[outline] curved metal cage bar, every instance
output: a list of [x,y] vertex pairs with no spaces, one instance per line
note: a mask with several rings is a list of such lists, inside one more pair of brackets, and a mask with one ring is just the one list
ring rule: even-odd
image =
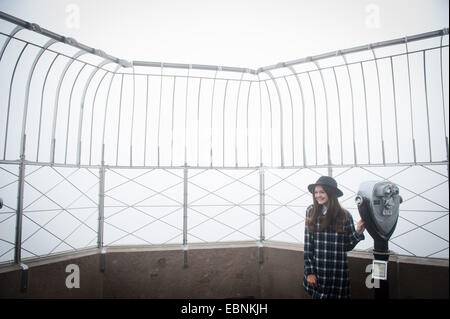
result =
[[[431,205],[405,208],[415,212],[435,212],[435,219],[414,223],[409,219],[403,235],[418,229],[440,239],[443,253],[448,255],[448,235],[423,226],[448,219],[448,203],[429,194],[433,189],[448,194],[448,95],[448,29],[441,30],[277,64],[255,70],[233,67],[121,60],[30,23],[0,12],[0,172],[4,178],[0,190],[10,198],[14,187],[17,193],[5,202],[6,211],[1,213],[2,225],[0,260],[20,262],[22,258],[43,256],[60,251],[115,244],[186,243],[196,241],[218,241],[236,238],[262,242],[266,239],[302,242],[303,212],[309,200],[303,179],[315,179],[318,174],[332,175],[353,195],[357,189],[349,175],[356,181],[369,174],[372,178],[393,178],[418,169],[434,176],[428,188],[415,191],[408,181],[399,180],[412,204],[419,198]],[[55,230],[52,225],[61,217],[74,222],[75,229]],[[211,239],[198,230],[212,223],[221,228]],[[62,186],[71,188],[77,196],[61,203],[59,198]],[[34,246],[37,240],[49,237],[55,244],[42,252]],[[142,234],[156,225],[163,226],[169,237]],[[391,242],[403,253],[415,254],[399,240],[394,236]],[[229,195],[229,185],[244,187],[239,192],[248,196]],[[132,215],[147,219],[145,224],[129,224]],[[292,194],[283,200],[283,191],[276,185],[284,185]],[[353,213],[357,212],[349,196],[344,202]],[[173,183],[158,182],[148,177],[154,174]],[[72,239],[72,234],[82,231],[86,240]],[[221,219],[225,215],[243,222],[235,224]],[[128,197],[120,194],[125,190],[144,196]],[[215,188],[204,181],[218,182]],[[187,215],[194,224],[188,228]]]

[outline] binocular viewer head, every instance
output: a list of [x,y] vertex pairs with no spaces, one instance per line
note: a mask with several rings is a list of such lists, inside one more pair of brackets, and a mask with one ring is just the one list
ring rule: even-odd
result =
[[402,198],[399,194],[399,188],[394,184],[388,181],[367,181],[360,184],[359,190],[355,200],[359,213],[365,224],[366,228],[375,241],[375,246],[382,247],[387,247],[387,242],[394,231],[396,226],[399,214],[399,207],[402,202]]

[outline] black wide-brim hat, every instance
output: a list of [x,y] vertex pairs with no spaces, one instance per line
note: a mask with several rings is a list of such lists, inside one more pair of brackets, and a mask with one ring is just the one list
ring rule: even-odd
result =
[[319,185],[323,186],[327,186],[333,189],[337,195],[337,197],[339,197],[343,196],[343,192],[337,187],[337,183],[332,177],[326,176],[321,176],[317,181],[315,184],[312,184],[308,185],[308,190],[312,193],[314,193],[315,186]]

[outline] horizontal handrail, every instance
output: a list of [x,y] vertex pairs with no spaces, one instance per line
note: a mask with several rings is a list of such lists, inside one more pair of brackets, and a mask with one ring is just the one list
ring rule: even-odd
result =
[[257,69],[223,66],[196,64],[170,63],[162,62],[140,61],[130,61],[112,56],[101,50],[85,45],[70,37],[66,37],[53,32],[41,27],[35,23],[31,23],[1,11],[0,12],[0,18],[4,20],[46,36],[69,45],[83,50],[126,67],[139,66],[158,67],[162,67],[184,69],[211,70],[224,71],[254,74],[254,75],[271,70],[319,60],[329,58],[336,56],[359,52],[393,45],[402,44],[434,37],[449,35],[449,28],[445,28],[433,31],[400,38],[363,45],[341,50],[333,51],[317,55],[279,63],[272,65],[261,67]]

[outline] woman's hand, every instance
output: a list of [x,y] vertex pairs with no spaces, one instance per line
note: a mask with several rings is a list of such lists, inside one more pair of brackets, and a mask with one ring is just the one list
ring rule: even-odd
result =
[[363,220],[359,220],[361,221],[358,221],[356,231],[359,236],[362,235],[362,234],[365,230],[365,225]]
[[308,285],[314,288],[316,288],[318,286],[317,283],[317,279],[316,275],[312,274],[311,274],[307,276],[307,281]]

